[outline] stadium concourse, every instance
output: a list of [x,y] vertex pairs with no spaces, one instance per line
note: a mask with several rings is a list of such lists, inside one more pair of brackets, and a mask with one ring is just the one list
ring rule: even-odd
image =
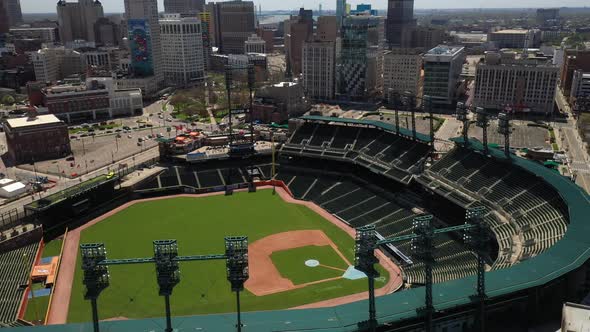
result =
[[[493,148],[486,150],[478,140],[454,139],[455,148],[440,158],[433,158],[432,143],[429,137],[377,121],[308,116],[299,119],[288,140],[279,150],[276,179],[297,199],[307,201],[326,211],[351,227],[373,225],[381,238],[413,233],[412,221],[419,216],[431,213],[436,228],[463,225],[467,208],[479,206],[486,207],[485,221],[493,233],[486,258],[486,321],[490,331],[501,330],[507,326],[528,326],[559,318],[563,301],[578,302],[590,292],[590,224],[586,223],[590,212],[590,200],[587,194],[568,179],[539,164]],[[476,294],[476,277],[477,255],[462,242],[461,234],[446,233],[435,238],[433,280],[434,325],[438,328],[465,330],[474,325],[477,302],[472,299]],[[255,168],[249,168],[247,161],[225,161],[195,165],[168,165],[165,171],[136,188],[133,197],[164,196],[172,193],[222,190],[229,185],[242,185],[252,173],[261,182],[273,178],[269,160],[256,160]],[[410,240],[379,248],[401,268],[405,289],[377,298],[377,320],[384,331],[404,331],[420,328],[424,320],[425,273],[423,263],[413,259]],[[243,313],[244,331],[357,331],[368,318],[366,299],[330,307]],[[215,331],[235,331],[235,321],[232,313],[201,316],[175,317],[172,322],[188,330]],[[162,319],[144,319],[101,322],[101,327],[109,331],[142,331],[162,329]],[[92,331],[91,323],[37,327],[33,331]],[[16,331],[29,331],[26,326]]]

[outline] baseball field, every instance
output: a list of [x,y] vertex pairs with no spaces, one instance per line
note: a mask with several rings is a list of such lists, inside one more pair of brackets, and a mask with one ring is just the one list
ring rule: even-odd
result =
[[[109,258],[153,257],[152,241],[162,239],[178,239],[179,255],[219,254],[224,252],[224,236],[248,235],[250,262],[250,277],[241,296],[243,310],[252,311],[291,308],[365,292],[367,288],[367,278],[349,278],[345,272],[354,264],[354,241],[350,234],[333,220],[329,221],[306,206],[285,202],[280,195],[273,195],[271,190],[260,190],[256,193],[236,193],[232,196],[217,195],[204,197],[176,197],[136,202],[81,231],[79,243],[105,243]],[[100,319],[162,317],[164,313],[164,301],[158,294],[154,264],[110,266],[111,284],[98,299]],[[171,300],[172,314],[177,316],[231,312],[235,311],[235,295],[226,279],[225,261],[181,262],[181,282],[174,290]],[[68,323],[91,321],[90,305],[83,297],[81,261],[79,251],[75,266],[67,319]],[[379,265],[380,276],[375,286],[379,288],[387,285],[391,274]]]

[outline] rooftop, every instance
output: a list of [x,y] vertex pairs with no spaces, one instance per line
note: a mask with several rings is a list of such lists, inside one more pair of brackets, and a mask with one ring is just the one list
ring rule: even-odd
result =
[[493,33],[497,34],[525,34],[529,32],[529,30],[521,29],[506,29],[504,30],[500,30]]
[[19,128],[32,126],[49,124],[56,123],[62,123],[55,115],[50,114],[48,115],[41,115],[34,117],[27,117],[7,119],[7,122],[11,128]]

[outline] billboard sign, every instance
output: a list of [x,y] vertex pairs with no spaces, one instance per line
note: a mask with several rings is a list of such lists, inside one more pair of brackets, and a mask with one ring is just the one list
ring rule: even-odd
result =
[[151,42],[151,35],[148,22],[144,19],[130,19],[128,22],[128,30],[129,42],[131,53],[131,67],[133,73],[139,76],[151,76],[154,74],[153,65],[153,61],[151,51],[152,47]]

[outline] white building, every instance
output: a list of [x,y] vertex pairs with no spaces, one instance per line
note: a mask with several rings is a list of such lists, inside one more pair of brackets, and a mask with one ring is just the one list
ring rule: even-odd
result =
[[411,92],[415,96],[422,96],[422,55],[417,51],[413,49],[394,49],[391,51],[387,51],[383,57],[383,84],[384,98],[391,102],[395,94],[402,94],[407,91]]
[[256,34],[252,34],[245,42],[245,53],[258,53],[265,54],[266,52],[266,42]]
[[178,14],[164,14],[164,18],[160,20],[160,25],[162,40],[163,69],[166,82],[171,85],[184,86],[188,86],[203,80],[205,75],[203,52],[203,44],[201,26],[201,22],[197,17],[183,18]]
[[560,72],[559,67],[552,64],[551,60],[529,59],[517,59],[515,52],[486,52],[485,62],[477,64],[475,83],[474,103],[476,106],[501,110],[508,106],[516,111],[543,113],[547,114],[552,112],[557,83]]
[[335,98],[336,88],[335,84],[336,68],[335,43],[328,41],[318,41],[314,42],[305,42],[303,46],[302,72],[303,76],[303,86],[307,96],[312,99],[317,100],[331,100]]
[[59,68],[58,53],[53,49],[43,49],[38,51],[31,54],[31,60],[33,64],[36,78],[37,81],[48,82],[53,82],[59,80]]
[[571,98],[574,100],[579,97],[586,96],[586,97],[590,96],[590,73],[585,73],[580,70],[574,72],[572,84],[571,93]]
[[424,75],[423,94],[431,97],[433,105],[452,105],[456,100],[460,76],[466,57],[464,47],[440,45],[427,52],[424,56]]

